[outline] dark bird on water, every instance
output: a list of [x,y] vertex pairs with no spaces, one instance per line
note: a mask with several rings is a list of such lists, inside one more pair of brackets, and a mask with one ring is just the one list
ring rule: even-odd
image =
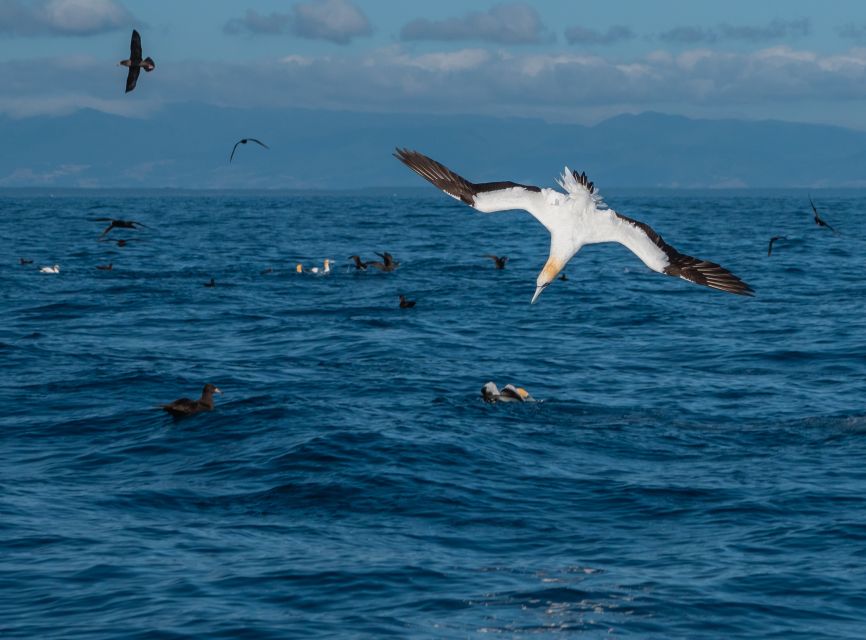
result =
[[400,302],[399,304],[400,308],[412,308],[416,305],[416,301],[406,299],[404,295],[399,295]]
[[495,263],[495,268],[500,270],[505,268],[507,262],[510,259],[506,256],[499,257],[491,254],[485,254],[484,258],[485,257],[491,258]]
[[354,260],[354,265],[356,270],[367,270],[368,263],[363,262],[358,255],[354,255],[349,257],[349,259]]
[[213,397],[214,393],[223,393],[214,385],[209,383],[204,386],[201,396],[198,400],[194,400],[184,397],[167,404],[161,405],[160,408],[167,412],[175,419],[179,419],[191,416],[204,411],[212,411],[214,407]]
[[778,240],[786,240],[788,239],[784,236],[774,236],[769,240],[767,256],[771,256],[772,251],[774,243]]
[[19,258],[19,264],[22,265],[32,264],[33,262],[33,260],[27,260],[23,258]]
[[231,163],[236,150],[239,144],[246,144],[249,142],[254,142],[258,144],[266,149],[269,149],[268,145],[267,145],[259,140],[251,138],[245,138],[247,139],[242,139],[236,142],[230,155],[230,163]]
[[209,282],[205,283],[204,286],[207,287],[212,288],[216,286],[215,279],[212,277]]
[[99,270],[107,271],[111,271],[113,268],[113,263],[110,263],[106,265],[98,265],[95,267]]
[[825,227],[832,231],[834,234],[837,233],[835,229],[822,219],[821,219],[815,206],[810,195],[809,200],[814,213],[814,220],[816,224],[820,227]]
[[558,279],[562,281],[567,281],[568,279],[566,274],[564,273],[562,273],[559,277]]
[[265,275],[273,273],[273,268],[266,268],[260,272],[261,275]]
[[140,36],[137,30],[133,30],[131,39],[130,50],[130,58],[120,62],[119,65],[124,66],[129,68],[126,85],[126,91],[127,93],[135,89],[138,77],[142,68],[147,72],[152,71],[155,67],[154,61],[149,57],[142,59],[142,49]]
[[106,222],[110,223],[105,229],[100,236],[101,238],[108,234],[112,229],[119,228],[130,229],[147,228],[147,225],[145,225],[136,221],[128,220],[123,220],[103,217],[103,218],[90,219],[93,221]]
[[375,252],[378,256],[382,257],[384,262],[375,261],[367,262],[366,265],[371,266],[382,271],[388,272],[393,271],[398,267],[400,263],[395,261],[390,253],[386,252],[383,253]]

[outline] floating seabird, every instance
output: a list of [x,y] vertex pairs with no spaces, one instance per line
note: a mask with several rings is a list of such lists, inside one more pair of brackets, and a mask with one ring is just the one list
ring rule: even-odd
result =
[[236,150],[239,144],[246,144],[249,142],[254,142],[258,144],[266,149],[270,148],[264,143],[257,139],[250,138],[246,138],[240,140],[236,142],[230,155],[230,163],[231,163]]
[[19,258],[19,264],[21,265],[25,265],[32,264],[33,262],[33,260],[27,260],[23,258]]
[[330,273],[331,269],[330,268],[330,259],[325,259],[323,263],[323,267],[321,270],[317,267],[312,267],[310,270],[311,273],[319,275],[324,275]]
[[52,266],[44,266],[39,269],[40,273],[55,274],[59,273],[60,269],[59,265],[55,264]]
[[146,72],[152,71],[155,67],[154,61],[149,57],[142,59],[142,49],[140,36],[137,30],[133,30],[131,39],[130,50],[130,58],[122,61],[118,64],[129,68],[126,86],[126,93],[132,91],[136,86],[137,80],[141,69],[144,68]]
[[498,256],[490,254],[485,254],[484,256],[492,259],[495,263],[495,268],[499,270],[504,269],[509,259],[507,256],[498,257]]
[[368,263],[363,262],[358,255],[354,255],[347,258],[354,261],[354,265],[356,270],[367,270]]
[[393,271],[398,267],[400,263],[395,261],[390,253],[386,252],[383,253],[375,252],[378,256],[382,257],[384,262],[375,261],[367,262],[366,265],[371,266],[382,271],[389,272]]
[[788,239],[784,236],[774,236],[769,240],[767,256],[771,256],[773,245],[777,240],[786,240]]
[[107,271],[111,271],[113,268],[113,263],[110,263],[106,265],[98,265],[95,267],[99,270]]
[[212,288],[216,286],[215,280],[212,276],[210,280],[202,286]]
[[404,295],[400,294],[399,297],[400,302],[399,303],[399,308],[412,308],[416,306],[416,301],[406,299]]
[[101,238],[108,234],[113,228],[138,229],[139,227],[146,228],[147,226],[140,222],[129,220],[122,220],[110,218],[96,218],[91,221],[107,222],[106,221],[110,223],[105,229],[100,236]]
[[296,273],[303,273],[303,267],[301,263],[297,263],[295,269]]
[[835,234],[837,233],[836,230],[821,218],[820,217],[816,208],[810,196],[809,197],[810,205],[813,210],[814,214],[814,220],[816,224],[820,227],[825,227]]
[[492,380],[483,385],[481,392],[482,399],[486,402],[490,403],[503,402],[531,402],[535,400],[532,397],[525,389],[517,387],[509,383],[500,391]]
[[606,206],[585,174],[566,169],[558,183],[568,193],[510,182],[471,183],[441,164],[415,151],[398,148],[394,155],[410,168],[449,195],[485,213],[518,209],[527,210],[551,233],[550,256],[538,277],[532,304],[583,245],[607,242],[618,242],[632,251],[652,270],[726,292],[742,295],[753,295],[753,290],[736,276],[717,264],[680,253],[648,225],[619,214]]
[[568,279],[567,275],[565,273],[561,273],[558,278],[559,280],[563,281],[567,281]]
[[273,273],[273,268],[266,268],[260,272],[261,275],[265,275]]
[[198,400],[194,400],[184,397],[167,404],[161,406],[160,408],[170,414],[173,418],[178,419],[194,415],[201,412],[213,410],[214,406],[213,399],[213,393],[223,393],[214,385],[209,383],[204,386],[201,396]]

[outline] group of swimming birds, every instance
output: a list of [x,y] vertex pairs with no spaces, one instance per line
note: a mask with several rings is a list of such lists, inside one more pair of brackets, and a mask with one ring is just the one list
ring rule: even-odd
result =
[[[652,271],[736,295],[751,296],[755,293],[748,284],[719,264],[682,253],[668,243],[650,225],[616,212],[607,206],[586,174],[571,170],[567,166],[557,182],[563,191],[506,181],[474,183],[420,152],[398,147],[393,155],[413,171],[448,195],[484,213],[518,210],[526,211],[542,224],[550,234],[549,256],[537,278],[531,304],[535,304],[543,291],[557,278],[566,279],[561,272],[574,255],[585,245],[613,242],[621,244],[631,251]],[[176,419],[213,409],[213,394],[222,392],[212,384],[206,384],[198,400],[183,398],[160,407]],[[150,57],[142,58],[140,33],[133,29],[129,59],[119,62],[129,68],[125,92],[135,89],[141,69],[152,72],[156,65]],[[532,400],[524,389],[507,384],[501,391],[490,381],[481,390],[486,402]],[[349,256],[358,272],[372,268],[385,272],[393,271],[399,264],[389,252],[377,253],[383,261],[363,261],[359,255]],[[146,226],[135,221],[97,218],[109,222],[100,239],[114,229],[135,229]],[[307,270],[300,264],[295,265],[298,273],[326,274],[330,272],[330,260],[325,259],[322,271],[317,267]],[[231,162],[239,145],[253,142],[267,149],[267,145],[255,138],[245,138],[235,143],[230,155]],[[487,254],[497,269],[504,269],[509,258]],[[836,233],[835,229],[821,219],[810,197],[815,223]],[[400,308],[412,308],[416,303],[400,295]],[[768,256],[772,254],[773,244],[786,237],[775,236],[769,241]],[[39,269],[46,273],[59,273],[59,265]],[[97,267],[111,270],[112,264]],[[215,286],[212,278],[205,286]]]

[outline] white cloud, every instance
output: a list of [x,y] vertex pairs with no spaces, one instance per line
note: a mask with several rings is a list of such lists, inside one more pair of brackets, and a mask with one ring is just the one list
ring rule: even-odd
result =
[[29,2],[22,0],[0,0],[0,34],[23,36],[58,35],[86,36],[132,26],[134,18],[124,6],[115,0],[36,0]]
[[505,3],[496,5],[484,12],[472,12],[460,17],[453,17],[442,20],[429,20],[421,17],[408,23],[401,29],[400,36],[403,41],[483,41],[501,44],[534,44],[551,41],[554,37],[544,26],[538,13],[531,5],[524,3]]

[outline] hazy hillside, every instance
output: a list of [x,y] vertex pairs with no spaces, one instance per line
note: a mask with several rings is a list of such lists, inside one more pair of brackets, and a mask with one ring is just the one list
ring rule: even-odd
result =
[[[420,149],[475,180],[508,179],[551,185],[564,164],[586,171],[601,187],[777,187],[866,186],[866,133],[836,127],[767,121],[696,120],[653,113],[616,117],[592,127],[552,124],[530,119],[499,119],[475,116],[396,115],[298,110],[240,110],[184,103],[166,108],[141,119],[130,119],[87,110],[63,117],[14,119],[0,116],[0,132],[7,151],[0,159],[0,187],[56,186],[228,188],[353,188],[373,186],[419,186],[419,180],[389,155],[397,145]],[[252,135],[272,145],[270,152],[251,145],[239,148],[233,165],[227,160],[234,141]]]

